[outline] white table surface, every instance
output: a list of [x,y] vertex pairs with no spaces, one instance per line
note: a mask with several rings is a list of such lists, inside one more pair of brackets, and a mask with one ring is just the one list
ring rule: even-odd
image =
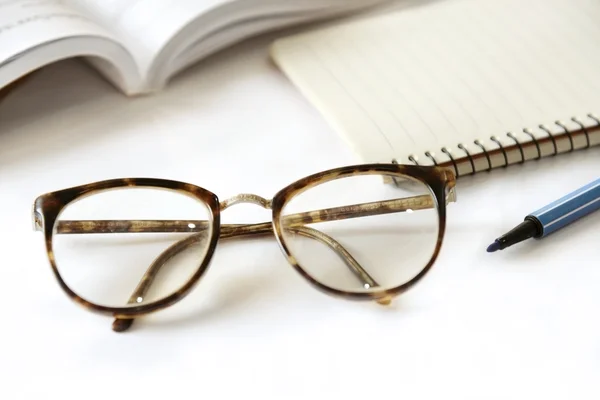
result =
[[[389,307],[334,299],[314,290],[287,264],[274,240],[250,240],[222,246],[201,284],[177,306],[138,321],[132,330],[122,335],[111,331],[111,319],[91,313],[71,302],[55,282],[44,251],[42,235],[31,230],[31,205],[37,194],[113,177],[150,176],[193,182],[226,198],[245,191],[269,197],[286,184],[315,171],[359,162],[346,145],[268,60],[267,46],[275,36],[262,37],[226,51],[179,76],[166,91],[148,98],[126,99],[92,71],[73,61],[50,66],[0,105],[0,246],[2,256],[0,282],[0,399],[12,399],[27,395],[85,399],[108,398],[308,398],[330,396],[337,398],[467,399],[600,398],[600,249],[600,213],[595,214],[542,241],[531,242],[491,255],[484,249],[496,237],[520,222],[526,213],[600,176],[600,148],[526,164],[458,181],[458,202],[449,206],[448,229],[440,256],[431,275]],[[251,205],[228,210],[223,217],[226,223],[270,214]]]

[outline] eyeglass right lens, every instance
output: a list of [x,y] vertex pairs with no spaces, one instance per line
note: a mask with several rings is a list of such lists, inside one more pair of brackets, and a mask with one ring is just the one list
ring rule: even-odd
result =
[[372,292],[392,289],[411,281],[424,269],[432,258],[437,245],[439,226],[439,216],[435,199],[428,185],[407,175],[399,178],[403,185],[384,184],[384,175],[365,174],[326,181],[297,195],[285,204],[281,219],[283,242],[302,268],[315,280],[328,287],[347,292],[355,293]]
[[207,253],[212,230],[212,214],[210,208],[199,200],[175,191],[133,187],[124,189],[104,191],[81,199],[68,205],[58,218],[53,236],[53,251],[59,274],[70,289],[88,302],[106,307],[129,307],[153,303],[165,298],[181,289],[199,269]]

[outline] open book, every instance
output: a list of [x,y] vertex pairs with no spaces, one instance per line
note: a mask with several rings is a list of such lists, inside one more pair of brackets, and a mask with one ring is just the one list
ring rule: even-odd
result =
[[382,0],[163,0],[0,0],[0,90],[42,66],[67,58],[83,57],[105,77],[128,96],[161,90],[173,75],[210,54],[250,36],[278,28],[344,14],[376,4]]
[[272,47],[273,58],[291,80],[365,162],[390,162],[445,165],[455,169],[459,176],[600,145],[600,2],[586,0],[429,0],[414,2],[401,9],[382,15],[362,17],[278,40]]

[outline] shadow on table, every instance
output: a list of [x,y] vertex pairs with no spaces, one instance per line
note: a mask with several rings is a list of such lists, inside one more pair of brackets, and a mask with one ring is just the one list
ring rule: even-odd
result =
[[[174,306],[181,309],[155,313],[141,318],[132,326],[131,332],[136,330],[145,331],[175,330],[209,326],[213,324],[235,322],[239,320],[247,322],[247,317],[267,312],[275,316],[283,310],[297,310],[305,304],[308,311],[314,308],[315,302],[324,308],[336,309],[341,306],[360,308],[368,308],[375,316],[382,313],[396,313],[407,309],[408,305],[403,300],[403,295],[394,299],[390,305],[382,306],[372,301],[357,301],[334,297],[320,292],[294,270],[285,260],[273,238],[256,238],[246,243],[236,242],[224,242],[220,244],[221,248],[230,255],[220,259],[218,251],[215,259],[204,277],[186,298]],[[265,262],[255,261],[248,261],[242,256],[245,246],[263,246],[270,243],[269,251],[260,251]],[[208,275],[221,268],[219,276],[214,279]],[[259,254],[252,252],[250,258],[254,259]],[[237,266],[225,265],[233,262]]]
[[152,94],[133,97],[126,96],[80,59],[69,59],[46,66],[12,87],[10,91],[1,91],[3,96],[0,100],[0,167],[54,151],[60,152],[81,145],[93,145],[99,137],[103,138],[129,128],[135,129],[161,117],[166,104],[171,110],[179,104],[201,106],[230,87],[237,85],[265,68],[276,69],[268,60],[268,44],[274,39],[269,35],[248,40],[217,53],[175,76],[164,90]]

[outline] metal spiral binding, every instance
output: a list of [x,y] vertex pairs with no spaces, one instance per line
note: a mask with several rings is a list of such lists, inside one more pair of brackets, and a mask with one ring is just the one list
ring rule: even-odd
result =
[[521,144],[517,138],[510,132],[509,132],[505,134],[507,135],[506,136],[514,140],[518,147],[521,155],[521,164],[525,162],[525,158],[523,149]]
[[574,144],[573,139],[571,135],[571,133],[565,125],[560,121],[556,121],[555,124],[563,129],[565,133],[568,137],[570,142],[571,148],[569,151],[572,152],[574,149]]
[[482,145],[478,139],[477,138],[474,142],[474,144],[480,147],[484,153],[486,157],[488,164],[488,169],[485,171],[489,171],[493,168],[492,167],[491,159],[488,152],[484,146]]
[[455,172],[456,178],[459,178],[460,176],[460,175],[457,164],[450,152],[446,147],[444,147],[440,150],[444,153],[447,154],[451,161],[453,165]]
[[591,119],[595,121],[597,124],[597,126],[600,126],[600,119],[593,114],[594,113],[589,113],[587,116]]
[[533,134],[533,133],[530,132],[528,128],[524,128],[526,129],[523,129],[523,133],[527,134],[532,140],[534,143],[536,147],[538,154],[536,160],[539,160],[541,157],[541,151],[540,146],[538,141]]
[[428,151],[427,152],[426,150],[425,155],[433,161],[434,165],[436,165],[437,167],[438,164],[434,156]]
[[550,130],[544,125],[542,124],[543,125],[539,125],[539,128],[544,131],[548,134],[553,144],[554,151],[551,156],[555,156],[558,152],[556,141],[555,137],[554,136]]
[[414,164],[418,166],[419,164],[415,157],[413,155],[409,155],[408,157],[409,161],[413,162]]
[[472,169],[472,171],[471,175],[476,174],[474,161],[473,159],[466,147],[461,143],[459,143],[457,147],[465,152],[470,162]]
[[508,157],[503,145],[502,144],[495,136],[491,136],[490,139],[490,140],[494,142],[498,145],[502,152],[504,157],[505,163],[503,167],[506,168],[508,165]]
[[571,120],[578,125],[583,132],[584,132],[586,139],[586,148],[589,148],[590,146],[590,141],[588,132],[583,123],[579,121],[576,117],[572,117]]
[[[549,156],[554,156],[558,154],[557,138],[546,125],[542,124],[537,127],[545,132],[552,143],[553,151]],[[558,120],[553,123],[562,129],[569,140],[570,146],[569,152],[575,151],[573,133],[562,121]],[[537,152],[537,156],[533,159],[538,160],[542,157],[542,153],[540,143],[530,129],[525,128],[521,131],[531,139],[531,142],[535,145]],[[578,125],[579,129],[584,133],[586,141],[585,149],[590,147],[591,143],[588,129],[581,120],[573,116],[570,120]],[[512,132],[508,132],[504,135],[515,142],[521,156],[521,164],[525,162],[525,154],[523,144]],[[509,164],[507,151],[501,141],[496,136],[492,136],[488,139],[497,144],[500,151],[502,152],[505,163],[502,167],[506,168]],[[473,143],[481,149],[486,158],[489,167],[485,171],[491,171],[493,167],[491,160],[490,151],[483,145],[479,139],[475,139]],[[459,172],[458,165],[456,160],[447,147],[442,147],[441,152],[447,155],[454,169],[457,179],[461,176]],[[462,142],[456,146],[464,152],[472,168],[472,173],[467,175],[472,175],[476,173],[474,160],[473,156]],[[600,127],[600,118],[591,112],[585,115],[596,123],[596,127]],[[438,166],[439,162],[431,152],[427,151],[423,154],[432,161],[434,165]],[[409,155],[408,158],[413,164],[420,165],[415,155]]]

